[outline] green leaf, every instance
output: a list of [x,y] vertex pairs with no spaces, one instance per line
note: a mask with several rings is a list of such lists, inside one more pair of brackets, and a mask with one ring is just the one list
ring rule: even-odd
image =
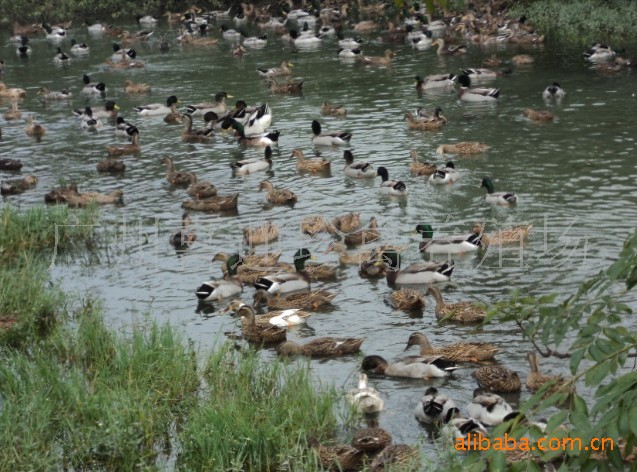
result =
[[628,416],[630,425],[630,429],[633,434],[637,436],[637,405],[633,405],[629,410],[628,412]]
[[607,363],[603,362],[605,363],[598,364],[593,367],[586,373],[585,377],[585,381],[586,385],[591,386],[595,386],[599,385],[604,378],[609,375]]

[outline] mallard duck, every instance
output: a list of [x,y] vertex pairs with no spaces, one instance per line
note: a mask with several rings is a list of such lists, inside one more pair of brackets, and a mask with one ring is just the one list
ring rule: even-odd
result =
[[353,354],[359,352],[360,347],[364,340],[363,338],[343,338],[323,337],[314,339],[302,345],[289,341],[282,344],[277,348],[277,353],[283,356],[298,355],[302,355],[310,357],[329,357]]
[[458,438],[461,438],[465,440],[469,437],[476,438],[481,435],[487,437],[489,434],[485,426],[474,418],[465,418],[460,416],[458,407],[449,409],[445,423],[441,431],[441,437],[455,444]]
[[102,122],[94,117],[91,107],[85,107],[85,110],[81,118],[81,128],[91,131],[97,131],[103,127]]
[[437,166],[434,164],[430,164],[427,162],[423,163],[419,162],[418,153],[416,150],[412,149],[410,152],[410,156],[412,161],[410,164],[410,171],[418,175],[428,176],[432,174],[437,170]]
[[342,244],[334,242],[331,242],[327,248],[326,252],[335,252],[339,254],[339,263],[342,265],[359,265],[364,262],[370,260],[372,255],[372,251],[361,251],[355,254],[348,254],[345,246]]
[[[368,376],[364,373],[360,373],[359,376],[358,386],[348,391],[345,398],[357,413],[365,415],[370,415],[378,413],[384,409],[384,402],[377,390],[368,386]],[[359,449],[364,450],[360,446]]]
[[337,54],[339,58],[348,59],[357,59],[362,57],[362,53],[361,49],[357,48],[340,48],[337,50]]
[[244,125],[244,133],[248,135],[248,136],[262,134],[270,127],[272,120],[272,112],[270,106],[266,103],[265,103],[251,111],[245,120]]
[[[332,222],[333,229],[341,233],[349,233],[359,230],[361,225],[360,213],[356,212],[351,212],[338,216],[332,219],[331,224]],[[328,230],[328,232],[333,233],[335,232],[333,231]]]
[[362,370],[369,371],[377,374],[395,377],[420,378],[424,379],[446,377],[454,370],[458,368],[454,363],[440,357],[422,358],[421,360],[401,361],[390,364],[382,357],[378,355],[371,355],[364,358],[361,366]]
[[220,91],[215,94],[215,102],[204,102],[197,104],[187,105],[186,108],[187,112],[193,116],[202,115],[207,112],[211,111],[220,116],[226,115],[228,111],[228,107],[225,100],[233,97],[224,91]]
[[373,167],[373,166],[365,161],[354,161],[353,153],[349,150],[345,150],[343,156],[345,160],[346,164],[344,168],[344,172],[346,176],[354,178],[373,178],[377,176],[377,171]]
[[181,116],[184,126],[181,134],[181,138],[183,142],[195,142],[204,143],[214,141],[214,135],[215,137],[214,129],[212,128],[193,129],[193,120],[191,114],[186,113]]
[[73,54],[77,56],[81,56],[86,55],[90,53],[90,49],[88,45],[85,43],[78,43],[75,39],[71,39],[71,46],[70,50],[71,54]]
[[532,224],[524,225],[520,225],[495,231],[490,233],[484,233],[484,225],[477,223],[473,229],[473,233],[482,233],[482,241],[485,246],[491,245],[514,244],[523,244],[524,240],[528,235],[533,226]]
[[189,214],[185,211],[182,216],[182,227],[171,235],[169,239],[170,244],[174,246],[177,249],[187,249],[192,242],[196,241],[197,235],[191,230],[189,228],[191,221]]
[[537,356],[532,350],[527,353],[527,358],[530,365],[530,371],[527,377],[526,382],[527,389],[532,392],[539,390],[547,383],[553,383],[547,390],[545,395],[549,396],[559,390],[567,389],[572,390],[572,379],[564,378],[562,376],[542,374],[539,370],[539,364]]
[[[443,116],[439,114],[436,119],[428,119],[424,120],[414,116],[411,112],[406,112],[403,119],[407,121],[408,129],[414,130],[429,131],[438,131],[442,129],[447,123],[447,119]],[[440,108],[437,108],[438,113],[442,111]]]
[[276,79],[272,78],[267,78],[266,82],[269,88],[270,92],[278,94],[298,94],[302,93],[302,90],[304,81],[302,80],[284,83],[279,83]]
[[527,54],[521,54],[511,57],[511,61],[514,65],[519,66],[530,65],[534,63],[535,61],[533,57]]
[[408,466],[408,470],[420,470],[420,460],[419,451],[417,448],[404,444],[395,444],[386,447],[375,457],[370,466],[370,472],[379,472],[387,470],[399,470]]
[[113,53],[109,60],[114,63],[125,62],[136,59],[137,54],[134,49],[126,48],[121,48],[118,43],[114,43],[112,47]]
[[268,34],[264,34],[259,36],[254,36],[248,37],[244,39],[243,44],[245,47],[256,48],[264,48],[267,44]]
[[57,47],[57,52],[55,56],[53,58],[54,63],[58,65],[67,65],[71,64],[71,57],[64,52],[62,51],[60,47]]
[[244,241],[250,246],[267,244],[277,239],[279,235],[279,227],[271,222],[266,222],[265,224],[258,227],[249,227],[243,228],[243,233]]
[[20,194],[33,187],[37,184],[38,180],[36,176],[32,175],[28,175],[21,179],[4,181],[0,185],[0,194],[7,195]]
[[346,245],[356,245],[369,243],[375,241],[379,239],[381,235],[378,229],[378,223],[375,217],[371,217],[368,227],[358,230],[354,232],[348,233],[344,236],[344,241]]
[[337,45],[341,48],[345,48],[354,49],[359,47],[364,43],[358,36],[351,38],[345,38],[344,34],[340,31],[337,31],[336,35],[339,40]]
[[489,365],[478,368],[471,374],[477,381],[480,388],[496,393],[506,393],[519,392],[521,388],[521,383],[518,374],[504,366],[494,365]]
[[275,67],[267,69],[257,69],[260,76],[265,78],[269,77],[288,76],[292,75],[292,70],[293,64],[286,60],[281,63],[279,67]]
[[453,236],[433,239],[433,229],[431,225],[427,224],[420,224],[416,226],[416,231],[422,235],[422,240],[419,245],[419,250],[426,253],[459,254],[476,251],[482,247],[481,240],[481,233],[473,233],[468,236]]
[[152,26],[156,25],[159,21],[159,18],[155,17],[151,15],[138,15],[137,14],[136,19],[139,24],[143,26]]
[[383,194],[397,196],[403,196],[407,194],[407,188],[404,182],[400,181],[393,180],[389,180],[388,172],[385,167],[382,166],[377,169],[377,175],[381,177],[382,181],[380,187],[380,193]]
[[[378,427],[368,427],[356,431],[352,439],[352,446],[367,453],[376,453],[386,448],[391,444],[393,439],[391,434],[387,431]],[[361,374],[361,377],[365,375],[366,374]]]
[[503,75],[512,73],[510,70],[500,71],[494,71],[490,69],[484,68],[469,68],[467,69],[462,69],[463,74],[465,74],[470,77],[471,81],[479,82],[493,80]]
[[362,56],[360,59],[361,62],[366,65],[385,66],[391,65],[393,59],[396,55],[392,50],[386,50],[383,56]]
[[432,38],[432,34],[429,30],[425,32],[419,32],[420,34],[416,36],[409,37],[409,33],[407,34],[409,40],[410,38],[412,48],[422,51],[422,50],[426,50],[431,48],[433,44]]
[[239,57],[243,56],[246,52],[246,50],[241,44],[237,44],[232,50],[232,55],[235,56]]
[[171,113],[173,104],[180,103],[176,96],[172,95],[166,99],[166,105],[159,103],[149,104],[136,107],[133,109],[141,116],[150,116],[165,115]]
[[493,54],[492,55],[488,57],[483,60],[482,65],[484,67],[497,67],[501,65],[502,64],[502,60],[498,58],[498,57]]
[[558,82],[553,82],[552,84],[547,86],[542,93],[542,97],[546,100],[551,100],[553,99],[557,100],[561,100],[566,94]]
[[583,53],[584,58],[588,61],[592,63],[599,63],[608,62],[612,61],[615,57],[616,53],[607,45],[599,43],[593,45]]
[[533,121],[553,121],[554,117],[553,113],[547,110],[540,110],[540,111],[529,108],[523,109],[523,115]]
[[43,30],[45,30],[45,35],[46,39],[54,43],[58,43],[64,40],[67,35],[66,28],[60,27],[57,26],[53,27],[46,23],[41,24]]
[[468,51],[465,45],[446,45],[444,39],[438,38],[432,42],[432,46],[437,46],[437,56],[448,55],[459,55],[464,54]]
[[251,136],[245,136],[244,128],[242,124],[233,119],[230,119],[230,126],[237,132],[237,142],[242,145],[260,147],[266,146],[266,149],[271,146],[277,143],[280,135],[280,132],[276,130],[261,135]]
[[264,190],[267,192],[266,196],[266,200],[272,204],[289,205],[294,205],[297,201],[297,196],[292,191],[285,189],[275,188],[271,182],[266,180],[260,182],[259,191]]
[[23,113],[19,110],[17,101],[12,101],[12,109],[3,113],[3,118],[8,121],[21,119]]
[[216,196],[217,192],[215,185],[208,181],[203,180],[199,181],[196,175],[197,174],[193,174],[193,178],[189,186],[186,191],[188,195],[195,199],[203,199]]
[[264,159],[255,159],[255,158],[236,161],[230,164],[231,168],[239,175],[248,175],[257,172],[269,170],[272,165],[272,150],[270,146],[266,146],[264,153],[265,154]]
[[291,273],[284,273],[260,277],[255,281],[254,285],[257,290],[263,289],[271,293],[285,293],[293,291],[308,289],[310,285],[309,275],[305,271],[305,263],[311,256],[310,251],[304,248],[298,250],[294,256],[294,265],[297,272]]
[[38,94],[42,96],[46,100],[68,100],[72,98],[73,94],[67,89],[63,89],[59,91],[52,91],[45,87],[40,87]]
[[124,30],[120,33],[119,37],[122,43],[129,44],[139,42],[144,42],[149,40],[154,33],[152,30],[143,30],[134,32],[130,32],[126,30]]
[[425,391],[423,396],[414,409],[414,414],[417,420],[422,423],[429,424],[438,423],[444,421],[447,417],[451,409],[456,407],[455,403],[450,399],[448,395],[440,393],[435,387],[428,387]]
[[442,155],[446,153],[467,155],[479,153],[489,150],[490,146],[486,144],[478,142],[460,142],[453,144],[442,144],[437,147],[436,153]]
[[179,186],[188,186],[196,180],[196,176],[192,173],[188,172],[179,172],[175,170],[174,164],[172,158],[168,156],[164,156],[161,162],[167,166],[166,180],[172,185]]
[[46,134],[46,130],[44,126],[34,121],[33,114],[28,116],[28,122],[25,131],[28,136],[36,138],[40,138]]
[[311,264],[305,263],[305,270],[308,275],[312,281],[327,280],[331,280],[336,277],[337,267],[329,265],[324,263],[315,264]]
[[144,83],[140,83],[136,84],[129,80],[124,81],[124,92],[128,94],[138,94],[149,93],[151,90],[151,85]]
[[317,455],[319,463],[323,470],[332,471],[336,471],[351,472],[360,470],[364,462],[365,454],[364,452],[348,445],[340,444],[328,446],[323,446],[316,438],[308,438],[307,442],[309,447],[313,449]]
[[[380,24],[372,20],[365,20],[357,23],[353,26],[353,31],[360,33],[370,33],[376,31],[380,29]],[[384,8],[385,4],[380,4]]]
[[173,124],[182,123],[182,115],[178,110],[175,104],[172,104],[170,108],[170,112],[166,114],[163,118],[164,123]]
[[8,88],[5,83],[0,82],[0,97],[10,98],[14,99],[26,97],[26,91],[21,88]]
[[227,279],[215,280],[206,282],[199,286],[195,292],[198,299],[207,301],[212,300],[218,300],[225,298],[233,297],[241,293],[243,288],[241,280],[236,275],[237,266],[242,263],[239,254],[234,254],[226,261],[227,275]]
[[21,161],[17,159],[5,158],[0,158],[0,170],[5,171],[16,171],[21,169],[23,165]]
[[492,102],[496,101],[500,93],[500,89],[494,88],[471,88],[471,80],[467,74],[463,74],[458,77],[458,81],[461,86],[458,93],[458,96],[461,101],[470,102]]
[[220,28],[222,32],[222,37],[224,40],[231,41],[239,41],[241,40],[242,34],[238,31],[229,27],[228,25],[224,24],[220,26]]
[[322,133],[322,128],[320,122],[316,120],[312,120],[312,132],[313,130],[312,144],[320,146],[327,146],[348,145],[352,136],[352,132],[332,132]]
[[107,146],[106,149],[107,153],[112,156],[119,156],[123,155],[139,153],[141,151],[140,140],[140,135],[138,129],[134,127],[130,129],[131,143],[122,145],[112,146]]
[[252,305],[257,306],[265,302],[270,309],[283,309],[296,308],[314,310],[326,305],[330,305],[336,294],[331,293],[323,290],[318,290],[307,292],[289,294],[284,296],[278,293],[274,295],[265,290],[261,289],[255,292]]
[[118,116],[116,120],[115,127],[115,136],[120,137],[131,138],[135,132],[139,132],[137,128],[131,123],[127,121],[124,117]]
[[445,88],[451,87],[455,86],[455,82],[458,77],[454,74],[448,73],[450,74],[442,74],[430,75],[423,79],[419,76],[415,76],[416,84],[416,89],[421,90],[427,90]]
[[453,162],[447,162],[444,168],[438,168],[434,173],[430,175],[429,179],[429,183],[433,185],[442,185],[451,184],[455,182],[459,179],[460,175],[458,171],[457,171]]
[[493,181],[488,177],[484,177],[481,183],[481,187],[487,188],[487,194],[484,200],[488,203],[496,205],[503,205],[507,206],[517,204],[517,197],[514,193],[506,192],[501,192],[495,193],[494,188]]
[[502,423],[505,417],[513,411],[512,407],[500,396],[494,393],[487,393],[479,389],[475,389],[472,401],[466,407],[467,412],[470,417],[483,424],[489,426],[494,426]]
[[44,199],[45,203],[65,203],[68,197],[76,197],[80,195],[76,184],[69,184],[71,185],[56,188],[45,194]]
[[467,301],[448,304],[444,303],[441,292],[437,287],[430,286],[427,291],[427,295],[432,295],[436,301],[435,315],[438,320],[442,320],[463,323],[475,323],[482,322],[486,316],[486,309]]
[[100,161],[96,164],[96,171],[103,173],[121,173],[125,171],[126,167],[125,163],[120,160],[109,158],[107,158]]
[[386,277],[389,284],[394,285],[427,284],[434,282],[441,282],[448,281],[454,269],[454,261],[438,262],[432,261],[415,263],[411,264],[403,269],[400,269],[401,263],[401,257],[399,252],[395,250],[384,250],[381,254],[381,259],[376,262],[377,265],[381,265],[386,267]]
[[308,30],[309,31],[304,30],[300,35],[297,30],[293,29],[289,31],[289,42],[295,46],[303,48],[312,48],[319,45],[321,42],[321,37]]
[[32,51],[32,48],[28,45],[29,39],[25,36],[21,36],[20,39],[20,44],[16,49],[16,53],[18,57],[23,58],[27,58],[31,55]]
[[300,224],[300,228],[303,234],[307,234],[313,236],[321,232],[329,232],[330,226],[329,222],[323,217],[318,215],[313,215],[304,217]]
[[71,194],[66,196],[66,203],[71,207],[86,207],[93,203],[96,203],[100,205],[107,204],[123,204],[123,190],[115,190],[107,194],[103,194],[96,192],[86,192],[76,195]]
[[284,328],[308,323],[307,320],[312,314],[297,308],[293,309],[287,309],[283,311],[274,311],[259,315],[255,315],[253,307],[245,304],[239,300],[233,300],[223,312],[233,311],[239,315],[251,311],[254,318],[254,325],[262,328],[270,326],[275,326]]
[[296,166],[297,170],[309,172],[314,173],[319,173],[329,171],[331,165],[331,161],[324,159],[306,159],[301,149],[298,148],[293,150],[292,157],[296,158]]
[[344,106],[340,105],[334,105],[327,102],[323,102],[320,109],[320,113],[323,115],[334,116],[347,116],[347,110]]
[[451,344],[440,348],[433,348],[424,334],[419,332],[414,332],[409,337],[406,348],[416,345],[420,346],[420,355],[425,356],[430,355],[441,356],[447,359],[458,362],[478,362],[492,360],[500,349],[491,344],[476,342],[463,342]]
[[393,291],[390,295],[391,304],[397,309],[409,312],[422,310],[426,303],[424,296],[421,291],[413,289],[406,289],[404,288],[399,290]]
[[239,194],[238,194],[224,196],[220,195],[203,199],[193,199],[188,201],[184,201],[181,206],[183,208],[198,211],[214,211],[237,210],[238,198]]

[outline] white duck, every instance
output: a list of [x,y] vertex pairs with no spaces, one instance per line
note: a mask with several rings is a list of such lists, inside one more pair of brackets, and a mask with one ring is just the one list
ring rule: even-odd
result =
[[346,395],[346,399],[358,413],[368,415],[378,413],[384,409],[384,402],[377,390],[368,386],[368,376],[364,373],[360,373],[359,378],[358,387],[350,390]]
[[377,169],[377,175],[382,178],[382,182],[380,188],[380,192],[387,195],[402,196],[407,194],[407,188],[404,182],[400,181],[393,180],[389,180],[388,172],[385,167],[382,166]]
[[485,392],[480,389],[475,389],[473,399],[467,406],[467,412],[470,417],[487,426],[493,426],[502,423],[505,417],[513,411],[512,407],[499,395]]
[[265,171],[271,168],[272,164],[272,150],[270,146],[266,146],[265,151],[265,155],[263,159],[257,159],[255,158],[236,161],[230,164],[230,165],[238,175],[247,175],[252,173]]
[[430,387],[425,391],[423,396],[414,409],[414,414],[417,420],[426,424],[431,424],[444,421],[447,417],[449,410],[456,407],[455,403],[445,394],[439,393],[435,387]]
[[344,157],[346,164],[344,168],[344,174],[349,177],[356,178],[373,178],[377,176],[377,172],[372,165],[365,161],[354,161],[353,153],[349,150],[344,150]]
[[444,168],[437,169],[434,173],[430,175],[429,179],[429,183],[435,185],[444,185],[453,183],[459,179],[460,175],[458,171],[457,171],[453,162],[447,162]]
[[352,132],[332,132],[322,133],[322,129],[321,124],[316,120],[312,120],[312,129],[313,133],[312,142],[314,145],[325,146],[329,146],[348,145],[352,136]]
[[156,116],[161,115],[163,116],[171,112],[172,105],[179,103],[179,101],[176,96],[172,95],[167,98],[165,105],[160,103],[156,103],[139,106],[133,109],[141,116]]

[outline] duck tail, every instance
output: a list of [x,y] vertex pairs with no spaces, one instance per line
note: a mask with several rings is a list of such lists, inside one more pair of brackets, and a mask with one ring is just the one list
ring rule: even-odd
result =
[[205,299],[211,295],[214,289],[209,283],[204,283],[198,287],[195,292],[197,298],[201,299]]
[[262,289],[268,292],[273,283],[272,281],[268,279],[263,277],[260,277],[256,279],[256,280],[253,284],[256,290]]
[[277,130],[270,132],[265,136],[274,142],[278,142],[279,136],[280,136],[280,132]]
[[451,276],[455,265],[454,261],[451,260],[446,262],[439,268],[438,272],[449,277]]

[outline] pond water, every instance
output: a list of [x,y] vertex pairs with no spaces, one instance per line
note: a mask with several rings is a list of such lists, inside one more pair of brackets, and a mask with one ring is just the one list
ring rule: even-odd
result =
[[[373,68],[338,60],[336,40],[327,40],[314,50],[298,50],[274,37],[266,47],[239,58],[232,56],[230,44],[221,40],[213,47],[182,47],[173,41],[177,31],[168,31],[172,49],[159,52],[159,27],[150,42],[134,45],[146,67],[127,71],[109,69],[103,62],[111,55],[111,38],[90,37],[82,27],[71,35],[90,44],[90,54],[65,67],[54,66],[55,46],[34,37],[29,60],[18,59],[8,40],[2,49],[6,64],[5,84],[26,88],[22,121],[2,123],[1,156],[23,159],[23,176],[31,172],[41,179],[36,189],[2,201],[23,208],[42,202],[43,194],[63,181],[79,182],[81,190],[124,190],[124,207],[104,206],[100,212],[102,225],[111,238],[106,251],[66,264],[56,264],[52,274],[67,292],[101,297],[112,325],[127,330],[150,319],[179,326],[205,352],[235,327],[237,321],[221,312],[226,303],[199,307],[193,291],[200,283],[222,273],[210,260],[217,251],[242,251],[242,228],[272,221],[281,226],[281,238],[268,249],[283,251],[282,260],[290,262],[296,249],[306,246],[322,262],[338,263],[335,253],[323,254],[332,237],[322,233],[311,239],[298,231],[302,217],[318,214],[331,218],[349,211],[360,212],[364,221],[377,216],[385,242],[406,245],[404,264],[420,260],[416,223],[432,223],[438,236],[468,232],[476,221],[488,221],[487,229],[525,223],[535,225],[524,248],[512,247],[457,258],[451,283],[443,289],[447,301],[474,300],[488,305],[505,299],[513,288],[528,293],[570,293],[580,281],[606,267],[617,255],[625,238],[634,231],[637,214],[635,115],[637,81],[628,71],[606,77],[587,67],[580,49],[551,44],[530,48],[470,49],[465,57],[438,57],[433,50],[415,51],[405,45],[391,46],[397,55],[390,68]],[[307,328],[290,330],[289,340],[319,336],[364,336],[363,354],[379,354],[390,360],[400,357],[410,332],[425,331],[435,345],[471,340],[494,342],[502,349],[497,358],[525,378],[528,371],[525,352],[529,349],[514,326],[494,324],[481,329],[436,323],[432,300],[422,314],[412,315],[392,309],[385,301],[391,290],[384,279],[373,281],[361,278],[353,265],[340,268],[337,281],[313,286],[337,292],[334,309],[314,314]],[[230,137],[218,135],[212,144],[185,144],[180,139],[181,125],[166,125],[161,118],[137,118],[132,107],[177,95],[182,105],[212,100],[212,95],[221,90],[250,104],[270,103],[274,116],[272,128],[282,131],[268,178],[276,185],[297,192],[299,202],[293,207],[268,207],[258,187],[265,174],[233,178],[229,163],[237,159],[262,156],[262,148],[242,148]],[[379,195],[380,179],[362,183],[343,176],[342,148],[320,148],[321,156],[333,161],[330,175],[319,177],[297,173],[291,151],[297,147],[312,157],[310,121],[320,119],[325,130],[351,129],[354,156],[388,168],[390,177],[405,181],[410,194],[402,200]],[[118,142],[109,125],[96,135],[82,130],[71,109],[100,104],[105,99],[86,99],[81,93],[83,73],[108,85],[107,99],[115,99],[123,116],[140,128],[142,153],[124,159],[128,168],[122,176],[99,175],[94,164],[106,157],[105,146]],[[513,68],[513,73],[489,83],[502,89],[498,103],[486,105],[460,103],[454,91],[417,95],[413,76],[457,71],[463,67],[479,67],[484,58],[494,53],[506,60],[518,53],[528,53],[536,59],[533,66]],[[161,157],[171,154],[177,167],[214,182],[222,194],[240,192],[238,215],[191,213],[198,241],[185,253],[177,254],[167,239],[180,224],[185,191],[169,187]],[[425,429],[413,418],[412,410],[429,383],[374,377],[371,381],[387,401],[380,420],[398,442],[414,443],[423,437],[425,452],[434,448]],[[462,176],[457,183],[440,189],[409,173],[410,149],[418,149],[421,159],[440,164],[453,159]],[[274,66],[287,59],[294,63],[294,78],[304,78],[303,96],[271,96],[255,69]],[[310,362],[319,381],[347,390],[355,385],[360,356]],[[441,107],[450,123],[439,133],[408,131],[402,116],[418,107]],[[461,405],[467,402],[476,386],[469,365],[445,380],[436,382]],[[520,201],[514,208],[494,208],[486,204],[480,182],[485,174],[494,178],[496,189],[517,192]],[[435,155],[439,144],[473,140],[488,143],[492,149],[471,159]],[[41,85],[57,90],[68,86],[75,95],[71,103],[42,103],[35,94]],[[48,128],[40,144],[25,136],[25,117],[31,112]],[[553,123],[532,123],[521,115],[525,107],[551,110],[557,116]],[[560,104],[544,104],[542,89],[557,80],[568,93]],[[347,106],[347,118],[321,117],[318,111],[323,100]],[[152,84],[151,95],[127,96],[122,92],[125,79]],[[567,364],[553,359],[545,361],[545,370],[566,373]],[[366,54],[382,54],[387,46],[368,41],[363,48]],[[253,288],[245,287],[244,301],[252,300]],[[263,350],[266,358],[274,356],[274,350]]]

